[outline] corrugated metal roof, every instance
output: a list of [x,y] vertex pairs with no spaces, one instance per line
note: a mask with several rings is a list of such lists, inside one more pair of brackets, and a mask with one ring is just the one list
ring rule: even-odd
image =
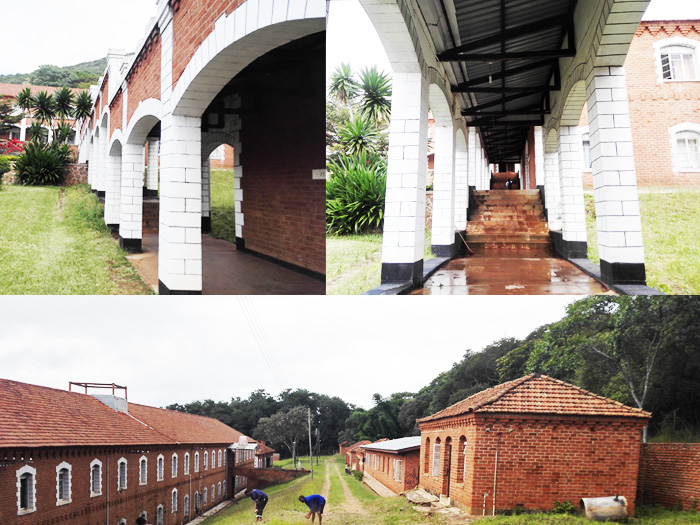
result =
[[412,437],[407,437],[361,445],[361,448],[372,450],[392,452],[399,452],[414,448],[420,448],[421,439],[420,436],[410,436]]

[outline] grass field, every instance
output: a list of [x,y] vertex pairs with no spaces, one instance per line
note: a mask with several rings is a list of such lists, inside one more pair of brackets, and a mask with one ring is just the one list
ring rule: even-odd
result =
[[213,237],[227,240],[231,242],[235,242],[235,211],[234,188],[234,170],[211,170],[210,186],[211,190],[211,215],[212,229],[211,233]]
[[[643,525],[649,525],[700,524],[700,513],[692,512],[675,511],[656,507],[638,507],[635,517],[622,521],[622,523],[631,523]],[[531,525],[590,524],[594,522],[582,517],[563,514],[543,514],[539,513],[516,516],[500,516],[478,520],[482,525]]]
[[126,259],[126,254],[114,241],[102,218],[102,207],[86,185],[67,188],[8,186],[0,194],[0,294],[152,294],[150,289]]

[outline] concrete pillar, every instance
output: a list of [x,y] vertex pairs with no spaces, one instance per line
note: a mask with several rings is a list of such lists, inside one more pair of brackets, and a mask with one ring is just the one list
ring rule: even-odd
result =
[[609,284],[645,284],[646,280],[640,215],[625,76],[623,67],[595,67],[589,75],[586,81],[592,168],[601,272],[603,281]]
[[108,160],[108,151],[107,151],[109,139],[109,127],[105,125],[100,127],[100,136],[97,167],[97,175],[95,179],[95,185],[94,187],[97,191],[98,198],[104,198],[106,185],[106,175]]
[[466,141],[462,132],[458,130],[455,140],[455,226],[462,231],[466,228],[467,221],[468,199],[468,153]]
[[202,206],[201,223],[202,233],[211,233],[211,178],[210,159],[202,157],[201,162],[202,192]]
[[411,281],[417,286],[422,285],[425,223],[425,200],[427,169],[428,115],[428,87],[426,79],[418,72],[396,72],[393,81],[392,110],[389,137],[386,201],[382,257],[382,283],[392,282]]
[[20,135],[19,139],[22,141],[26,141],[27,120],[27,117],[23,117],[20,123]]
[[551,230],[562,230],[561,209],[560,180],[559,173],[559,163],[558,152],[553,152],[544,154],[544,166],[545,204],[547,212],[548,223]]
[[147,137],[148,147],[147,175],[146,182],[146,191],[145,195],[154,197],[158,195],[159,172],[159,139],[154,137]]
[[468,127],[468,149],[467,147],[468,154],[468,185],[475,187],[477,186],[477,165],[476,161],[477,155],[477,137],[476,128],[472,127]]
[[455,235],[454,231],[455,205],[454,141],[453,125],[441,126],[436,125],[435,133],[434,180],[431,245],[434,254],[441,257],[452,257],[455,253]]
[[534,127],[535,147],[535,183],[537,187],[545,185],[544,150],[544,143],[543,128],[539,126]]
[[122,150],[120,210],[119,221],[119,236],[120,246],[125,250],[131,253],[139,253],[142,248],[143,169],[144,157],[144,145],[126,143]]
[[112,151],[108,158],[104,213],[105,222],[110,229],[114,232],[119,231],[120,215],[121,185],[121,176],[122,162],[121,147],[115,144],[112,149]]
[[[243,192],[241,185],[241,180],[243,173],[240,157],[241,147],[241,142],[233,143],[234,153],[234,195],[235,217],[235,233],[237,246],[241,248],[245,247],[243,231],[245,223],[244,213],[242,212]],[[234,123],[234,129],[240,132],[240,119]]]
[[96,170],[96,165],[97,159],[96,155],[98,138],[97,136],[93,136],[91,140],[89,149],[88,154],[89,158],[88,169],[88,183],[91,189],[94,189],[94,182]]
[[587,240],[585,216],[585,210],[580,163],[580,148],[576,126],[560,126],[558,130],[559,164],[559,171],[561,198],[562,220],[562,233],[563,245],[557,247],[562,256],[569,258],[585,258],[587,254]]

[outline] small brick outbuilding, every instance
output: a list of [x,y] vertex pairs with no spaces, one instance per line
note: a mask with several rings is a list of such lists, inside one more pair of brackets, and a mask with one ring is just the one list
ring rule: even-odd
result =
[[365,450],[365,467],[363,480],[377,492],[376,483],[380,484],[385,488],[395,494],[415,488],[418,484],[419,478],[419,465],[421,436],[412,436],[366,444],[360,447]]
[[543,375],[531,374],[483,391],[418,421],[421,432],[420,485],[431,493],[449,496],[451,501],[472,514],[492,514],[517,507],[533,510],[552,510],[555,501],[570,501],[576,505],[581,498],[620,495],[627,497],[629,511],[633,514],[640,457],[641,432],[652,414],[592,393],[568,383]]

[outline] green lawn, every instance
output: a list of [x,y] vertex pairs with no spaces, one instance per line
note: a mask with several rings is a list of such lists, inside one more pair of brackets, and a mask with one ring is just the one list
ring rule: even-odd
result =
[[[642,221],[643,238],[646,260],[647,284],[669,294],[700,294],[700,267],[697,263],[700,258],[700,238],[697,233],[697,226],[700,222],[700,190],[680,190],[672,192],[641,192],[639,196]],[[586,194],[586,198],[589,259],[598,262],[598,253],[597,238],[595,234],[595,218],[592,194]]]
[[[687,524],[700,524],[700,513],[692,511],[687,512],[670,510],[657,507],[649,507],[639,506],[636,511],[635,517],[622,522],[644,525],[658,524],[662,525]],[[576,516],[561,514],[545,514],[537,513],[514,516],[499,516],[492,518],[485,518],[477,522],[486,525],[547,525],[570,524],[592,524],[591,520]]]
[[211,188],[211,213],[212,229],[211,233],[213,237],[227,240],[231,242],[235,242],[235,211],[234,188],[234,170],[211,170],[211,176],[210,180]]
[[102,207],[86,185],[67,188],[8,186],[0,193],[0,294],[152,294],[151,290],[140,278],[137,272],[126,259],[126,254],[114,241],[102,218]]
[[[327,294],[352,295],[358,295],[380,285],[382,234],[366,234],[365,235],[327,236],[326,249]],[[425,240],[425,259],[435,258],[430,247],[431,233],[428,229]]]

